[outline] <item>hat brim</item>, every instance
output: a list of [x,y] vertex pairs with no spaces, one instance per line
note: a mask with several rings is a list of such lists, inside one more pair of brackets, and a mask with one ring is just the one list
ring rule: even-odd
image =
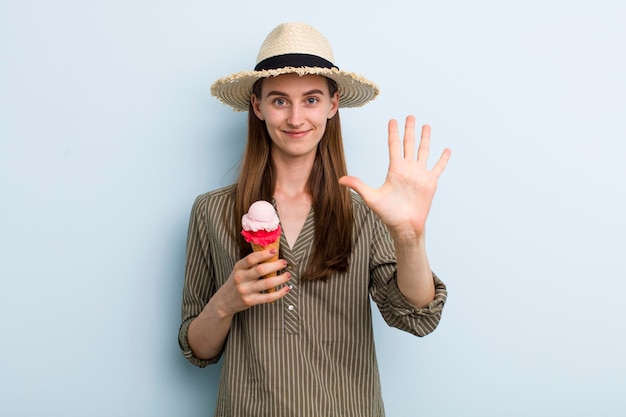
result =
[[248,111],[254,83],[259,79],[294,73],[300,75],[320,75],[332,79],[337,83],[339,90],[339,107],[359,107],[374,99],[379,93],[379,89],[376,85],[359,74],[343,71],[336,68],[304,67],[283,67],[285,68],[257,71],[242,71],[219,79],[211,86],[211,93],[222,102],[230,106],[236,111]]

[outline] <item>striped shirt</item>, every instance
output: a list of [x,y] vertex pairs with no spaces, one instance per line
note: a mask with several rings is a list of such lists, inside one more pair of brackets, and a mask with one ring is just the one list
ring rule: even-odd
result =
[[327,281],[300,281],[312,250],[314,234],[314,212],[310,212],[292,249],[288,245],[285,236],[281,236],[281,256],[288,261],[292,290],[283,298],[274,303],[255,306],[234,316],[223,352],[213,359],[204,360],[194,357],[187,340],[187,331],[190,323],[202,310],[214,293],[228,278],[239,256],[238,244],[229,233],[223,215],[233,213],[235,187],[231,186],[199,196],[193,206],[188,233],[186,270],[182,307],[182,322],[179,333],[179,342],[183,355],[193,364],[202,367],[218,361],[223,354],[223,362],[215,413],[215,417],[318,417],[385,416],[375,350],[369,296],[373,299],[389,325],[419,336],[432,332],[438,324],[447,295],[445,285],[434,275],[436,291],[435,299],[423,309],[415,308],[404,299],[397,286],[394,246],[386,227],[355,193],[353,199],[355,222],[349,272],[336,273]]

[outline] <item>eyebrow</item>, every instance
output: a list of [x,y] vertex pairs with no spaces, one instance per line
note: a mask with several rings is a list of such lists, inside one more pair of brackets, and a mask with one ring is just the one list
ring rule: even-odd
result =
[[[288,97],[289,96],[287,93],[276,90],[271,90],[273,91],[268,92],[266,96],[266,97],[275,96],[284,96]],[[307,96],[308,95],[316,95],[314,94],[320,95],[324,95],[323,91],[318,89],[314,89],[304,93],[303,95]]]

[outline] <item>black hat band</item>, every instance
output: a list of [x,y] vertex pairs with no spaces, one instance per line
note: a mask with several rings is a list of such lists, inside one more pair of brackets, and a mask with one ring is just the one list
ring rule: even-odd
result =
[[278,69],[288,67],[307,67],[338,68],[332,63],[325,59],[315,55],[293,53],[295,54],[286,54],[274,56],[263,60],[256,65],[254,69],[255,71],[270,70]]

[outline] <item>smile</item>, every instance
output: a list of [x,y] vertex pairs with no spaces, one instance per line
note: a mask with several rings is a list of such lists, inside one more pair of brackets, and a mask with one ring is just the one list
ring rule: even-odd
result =
[[283,131],[284,134],[290,137],[295,138],[299,138],[307,135],[310,131],[308,130],[304,131]]

